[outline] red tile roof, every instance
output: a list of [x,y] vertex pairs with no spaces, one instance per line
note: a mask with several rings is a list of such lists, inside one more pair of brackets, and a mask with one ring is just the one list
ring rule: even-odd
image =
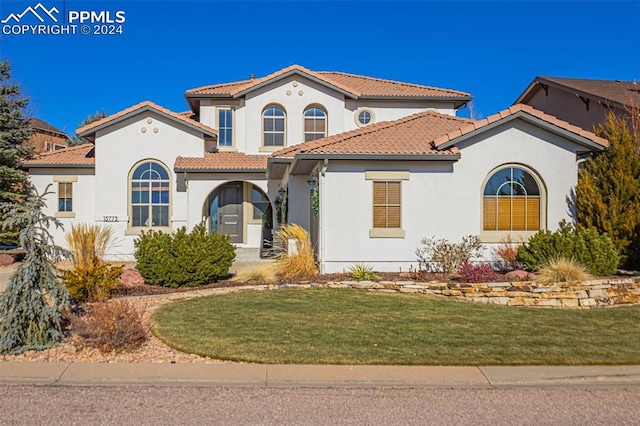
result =
[[150,109],[160,113],[161,114],[170,117],[187,124],[192,127],[195,127],[207,134],[211,136],[217,137],[217,130],[203,124],[193,118],[192,115],[187,116],[185,113],[177,113],[163,107],[150,101],[144,101],[104,118],[77,129],[76,133],[81,136],[85,136],[94,133],[96,129],[106,124],[123,118],[141,109]]
[[419,97],[452,98],[463,100],[470,100],[471,96],[467,93],[446,89],[442,89],[421,85],[337,72],[315,72],[299,65],[293,65],[263,77],[235,82],[205,86],[187,90],[186,95],[211,95],[234,96],[241,94],[250,89],[293,72],[299,72],[335,87],[347,93],[356,98],[363,97]]
[[525,113],[563,129],[578,136],[586,139],[600,146],[604,147],[608,146],[608,141],[586,130],[550,115],[525,104],[517,104],[479,121],[471,121],[457,129],[451,131],[438,137],[433,141],[436,147],[448,147],[454,144],[455,140],[461,136],[482,128],[490,124],[512,116],[518,113]]
[[537,77],[516,101],[516,103],[527,102],[538,89],[540,84],[547,84],[565,91],[570,92],[587,97],[595,98],[606,103],[611,103],[635,108],[640,107],[640,84],[628,81],[602,80],[552,77]]
[[247,155],[242,153],[232,152],[219,152],[211,153],[207,152],[204,157],[177,157],[174,166],[174,171],[266,171],[268,155]]
[[394,121],[382,122],[374,124],[355,130],[286,148],[273,153],[273,157],[280,157],[291,158],[298,154],[397,154],[401,155],[448,154],[457,154],[457,147],[450,150],[437,150],[432,142],[436,137],[461,127],[471,120],[430,111],[419,113]]
[[22,163],[25,168],[37,167],[70,166],[82,166],[93,167],[95,163],[95,152],[93,144],[85,144],[77,146],[44,153]]

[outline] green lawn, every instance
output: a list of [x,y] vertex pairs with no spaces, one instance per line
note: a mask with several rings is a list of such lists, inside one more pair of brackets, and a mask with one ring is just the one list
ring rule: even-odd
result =
[[153,333],[169,345],[183,351],[228,360],[267,363],[451,365],[509,365],[640,364],[640,306],[607,309],[575,310],[520,308],[470,303],[412,295],[375,293],[363,291],[322,289],[318,290],[285,290],[241,293],[193,299],[164,306],[153,315]]

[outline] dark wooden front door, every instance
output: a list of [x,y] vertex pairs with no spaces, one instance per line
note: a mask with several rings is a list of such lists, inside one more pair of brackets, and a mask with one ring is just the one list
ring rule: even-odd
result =
[[243,243],[243,210],[242,183],[225,184],[219,191],[219,200],[218,221],[219,227],[218,232],[229,235],[232,243]]

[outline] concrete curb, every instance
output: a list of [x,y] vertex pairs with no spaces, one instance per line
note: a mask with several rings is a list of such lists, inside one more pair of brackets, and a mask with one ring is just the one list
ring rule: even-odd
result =
[[12,362],[0,362],[0,385],[94,386],[144,385],[157,386],[212,386],[362,388],[392,387],[397,388],[461,388],[570,387],[578,388],[635,387],[640,386],[640,366],[537,366],[515,367],[489,366],[484,367],[422,366],[357,366],[335,365],[274,365],[252,364],[141,364]]

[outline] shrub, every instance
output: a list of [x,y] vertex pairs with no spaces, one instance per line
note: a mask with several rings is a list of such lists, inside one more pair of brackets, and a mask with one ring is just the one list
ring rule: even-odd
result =
[[582,281],[592,278],[587,272],[585,267],[579,264],[578,262],[571,258],[561,258],[550,259],[540,267],[536,281],[543,283],[563,282]]
[[349,268],[349,273],[351,276],[351,278],[360,281],[377,281],[381,279],[381,277],[375,273],[372,266],[362,264],[355,265]]
[[519,244],[513,242],[512,238],[510,234],[500,240],[500,244],[494,251],[495,255],[499,261],[502,267],[511,270],[521,269],[521,263],[517,259],[517,255],[519,247]]
[[154,230],[144,231],[135,241],[135,250],[134,255],[137,260],[136,267],[147,283],[173,288],[187,286],[196,286],[208,284],[227,276],[235,256],[235,247],[230,242],[228,236],[216,233],[208,233],[204,224],[198,224],[190,233],[186,233],[186,228],[181,228],[173,235]]
[[78,224],[72,224],[71,229],[65,236],[69,248],[72,253],[75,266],[83,268],[89,268],[95,263],[95,259],[102,259],[107,248],[112,244],[114,237],[114,232],[112,228],[107,226],[103,227],[98,225]]
[[435,272],[444,272],[450,274],[455,274],[463,263],[468,261],[473,257],[479,257],[482,253],[483,248],[481,243],[476,236],[469,235],[464,237],[460,243],[451,243],[444,239],[437,240],[433,237],[429,239],[423,238],[421,242],[422,246],[416,249],[416,254],[421,265],[424,265],[425,270],[429,270]]
[[88,346],[96,348],[103,352],[114,351],[118,352],[137,348],[148,339],[148,332],[143,324],[141,312],[125,299],[115,299],[108,302],[95,303],[88,305],[85,315],[72,318],[71,323],[72,329],[79,335]]
[[72,298],[76,302],[95,302],[107,300],[111,292],[120,283],[119,279],[124,267],[112,265],[106,262],[102,258],[107,248],[112,242],[114,234],[112,228],[97,225],[73,224],[70,231],[65,235],[66,240],[72,253],[74,262],[74,268],[70,270],[60,270],[59,273]]
[[74,302],[99,302],[108,299],[111,291],[117,287],[120,282],[120,277],[123,271],[123,266],[116,266],[96,258],[91,265],[77,266],[70,270],[59,270],[62,280]]
[[[313,250],[308,232],[303,228],[295,223],[288,225],[282,225],[279,230],[275,232],[273,247],[272,251],[276,260],[274,266],[276,274],[284,278],[301,278],[316,275],[318,271],[315,262]],[[294,242],[294,247],[289,246],[290,242]]]
[[261,284],[274,282],[276,278],[275,273],[272,267],[265,267],[261,268],[257,268],[240,272],[238,274],[236,278],[237,280],[253,284]]
[[487,263],[477,264],[473,264],[466,262],[461,265],[459,272],[460,276],[460,281],[466,283],[477,283],[492,282],[497,279],[497,275],[491,266]]
[[558,230],[554,232],[546,231],[541,231],[535,234],[527,243],[519,248],[517,258],[530,270],[536,270],[546,264],[550,259],[565,258],[571,258],[580,264],[585,266],[592,275],[610,275],[616,272],[620,257],[611,239],[605,234],[601,235],[593,228],[575,230],[574,226],[562,221]]

